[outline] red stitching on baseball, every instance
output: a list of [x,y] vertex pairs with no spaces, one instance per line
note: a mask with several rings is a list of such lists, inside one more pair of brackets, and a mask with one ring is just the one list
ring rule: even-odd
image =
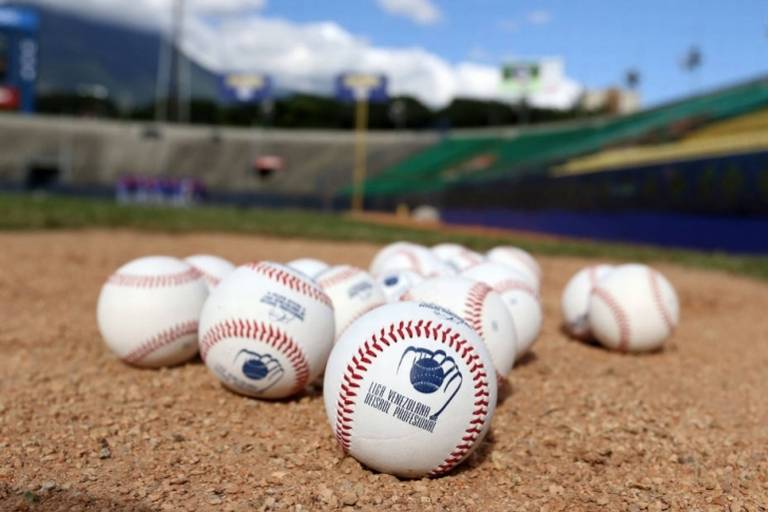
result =
[[457,255],[467,263],[467,269],[482,263],[485,261],[483,257],[473,252],[466,249],[461,249]]
[[498,293],[504,293],[509,291],[518,290],[526,293],[530,295],[539,302],[539,296],[535,289],[525,282],[513,279],[508,279],[498,283],[492,289]]
[[479,335],[484,340],[484,335],[482,317],[482,312],[487,296],[493,290],[488,286],[481,282],[477,282],[472,286],[467,295],[465,305],[464,318],[467,322]]
[[221,278],[217,277],[210,273],[203,270],[199,270],[201,273],[204,279],[207,281],[211,288],[217,287],[221,280]]
[[619,328],[620,336],[618,350],[623,351],[627,351],[629,347],[629,343],[631,332],[629,318],[615,299],[604,289],[600,287],[595,287],[592,292],[595,296],[599,298],[607,305]]
[[334,286],[345,281],[350,278],[363,273],[363,271],[357,268],[353,267],[349,267],[342,270],[335,275],[331,275],[323,279],[318,280],[317,283],[321,288],[326,289]]
[[333,307],[330,299],[315,283],[296,276],[269,263],[265,262],[255,262],[244,265],[248,268],[284,285],[293,290],[320,302],[331,308]]
[[419,258],[411,251],[407,249],[399,249],[389,257],[394,257],[398,255],[402,255],[408,260],[412,270],[416,273],[425,277],[425,273],[421,265]]
[[520,262],[530,270],[538,280],[541,278],[541,273],[535,262],[532,257],[526,253],[522,250],[517,248],[504,248],[502,249],[512,257]]
[[193,267],[177,273],[161,275],[140,275],[122,274],[116,273],[109,277],[107,283],[112,285],[119,286],[146,288],[155,288],[182,285],[196,280],[202,277],[202,273]]
[[455,351],[463,360],[472,374],[475,392],[474,408],[472,416],[461,440],[444,461],[430,472],[430,476],[438,476],[449,471],[464,458],[481,432],[487,416],[489,403],[488,376],[482,363],[471,345],[449,327],[441,324],[433,326],[431,321],[418,320],[391,324],[370,336],[353,356],[344,373],[337,403],[335,434],[337,440],[344,451],[348,452],[351,444],[353,415],[360,386],[366,372],[377,356],[389,346],[416,337],[425,337],[444,344]]
[[670,333],[673,331],[675,326],[670,314],[666,309],[662,300],[661,291],[658,281],[658,273],[649,268],[648,275],[654,301],[664,321],[668,328]]
[[176,325],[158,334],[142,343],[139,347],[130,352],[121,359],[127,363],[132,364],[137,363],[150,354],[158,350],[175,342],[183,337],[191,335],[197,335],[198,325],[198,321],[188,321]]
[[596,266],[592,266],[587,268],[588,274],[588,278],[590,282],[591,287],[593,288],[598,285],[597,272],[597,268]]
[[245,338],[265,343],[284,355],[292,366],[296,377],[296,383],[295,390],[302,390],[308,382],[310,373],[309,364],[303,352],[293,339],[280,329],[264,322],[248,319],[231,319],[217,323],[207,330],[200,340],[200,355],[204,362],[208,353],[215,345],[224,340],[234,338]]

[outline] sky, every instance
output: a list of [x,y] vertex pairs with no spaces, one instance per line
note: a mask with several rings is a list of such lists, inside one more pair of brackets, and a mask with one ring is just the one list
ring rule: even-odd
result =
[[[626,70],[634,67],[640,74],[639,93],[646,106],[768,73],[768,1],[759,0],[375,0],[188,0],[185,49],[194,58],[217,71],[236,70],[270,72],[283,87],[312,92],[329,91],[334,75],[341,71],[383,72],[389,76],[393,94],[411,94],[433,106],[441,106],[458,96],[510,99],[498,86],[501,64],[517,59],[545,59],[554,66],[547,89],[533,97],[533,104],[565,108],[574,102],[582,90],[622,85]],[[46,5],[152,29],[168,29],[171,0],[33,0]],[[704,56],[702,66],[696,73],[686,73],[680,65],[684,54],[695,44]]]

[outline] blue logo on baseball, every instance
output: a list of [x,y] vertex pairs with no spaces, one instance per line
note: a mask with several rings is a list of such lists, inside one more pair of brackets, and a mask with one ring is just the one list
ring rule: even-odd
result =
[[259,391],[262,392],[270,388],[280,380],[284,373],[284,369],[278,360],[269,354],[261,354],[245,349],[241,349],[235,357],[235,363],[240,366],[243,375],[251,381],[255,381],[259,383]]
[[409,374],[411,384],[416,391],[426,394],[433,394],[442,389],[443,393],[450,395],[440,409],[429,417],[435,421],[455,397],[463,383],[463,378],[454,359],[441,350],[432,351],[411,346],[405,350],[398,365],[397,374],[405,360],[409,359],[411,368]]

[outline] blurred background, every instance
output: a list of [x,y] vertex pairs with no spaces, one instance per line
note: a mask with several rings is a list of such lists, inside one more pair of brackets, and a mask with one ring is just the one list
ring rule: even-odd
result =
[[257,207],[379,211],[445,222],[527,230],[567,236],[745,253],[768,253],[768,5],[760,1],[629,1],[379,0],[319,2],[300,0],[37,0],[0,3],[0,191],[114,199],[123,204],[198,207],[213,203]]

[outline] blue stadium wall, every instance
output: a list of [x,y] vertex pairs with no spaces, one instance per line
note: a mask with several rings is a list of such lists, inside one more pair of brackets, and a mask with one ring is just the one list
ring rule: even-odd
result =
[[437,200],[442,206],[444,221],[451,223],[472,224],[537,231],[567,236],[678,247],[751,253],[768,253],[768,150],[751,153],[636,167],[612,171],[560,177],[531,177],[514,180],[467,184],[447,189]]

